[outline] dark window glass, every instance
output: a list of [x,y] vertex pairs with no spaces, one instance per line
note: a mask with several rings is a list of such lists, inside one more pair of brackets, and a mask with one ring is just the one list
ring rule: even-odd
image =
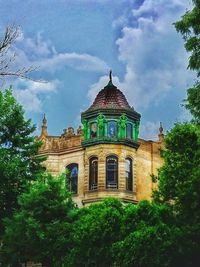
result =
[[78,164],[74,163],[73,163],[71,164],[70,164],[66,167],[67,171],[67,181],[70,193],[71,192],[77,194],[78,190]]
[[131,191],[132,191],[132,159],[128,158],[126,160],[126,190]]
[[118,187],[118,160],[116,156],[110,156],[106,158],[106,188],[115,189],[119,188]]
[[95,157],[94,157],[90,159],[90,166],[89,181],[89,190],[96,190],[98,186],[98,159]]
[[93,123],[91,123],[90,128],[90,137],[93,138],[97,137],[97,123],[95,122]]
[[132,124],[131,123],[127,123],[126,128],[126,136],[128,139],[132,139]]
[[117,137],[117,122],[113,121],[109,121],[108,124],[108,137],[112,137],[110,138],[114,137]]

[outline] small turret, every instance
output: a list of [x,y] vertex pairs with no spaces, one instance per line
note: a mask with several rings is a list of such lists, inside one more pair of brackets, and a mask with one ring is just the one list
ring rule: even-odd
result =
[[47,127],[47,122],[45,114],[44,115],[42,122],[41,133],[40,137],[47,137],[48,136]]
[[160,142],[163,142],[164,140],[164,136],[163,131],[162,122],[160,122],[159,132],[158,137]]

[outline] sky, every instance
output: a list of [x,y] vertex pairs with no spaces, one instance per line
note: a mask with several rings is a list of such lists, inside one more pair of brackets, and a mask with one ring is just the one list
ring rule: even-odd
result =
[[[182,36],[176,32],[173,23],[180,19],[187,9],[191,9],[192,5],[191,0],[5,0],[0,0],[0,33],[3,33],[7,25],[15,25],[20,26],[20,34],[17,40],[10,50],[9,54],[16,53],[16,58],[12,68],[35,66],[36,70],[30,75],[33,80],[17,79],[7,80],[3,87],[12,85],[14,94],[18,101],[23,105],[26,117],[31,119],[37,126],[36,134],[40,134],[41,121],[45,112],[48,123],[48,131],[50,135],[60,135],[64,128],[73,127],[77,129],[80,124],[80,114],[90,106],[96,95],[108,82],[109,69],[113,71],[113,82],[125,95],[129,103],[141,115],[140,138],[156,140],[160,121],[162,122],[165,132],[173,127],[174,123],[187,120],[189,115],[182,106],[183,100],[186,96],[186,89],[194,83],[195,75],[187,69],[189,55],[185,51]],[[45,83],[37,82],[44,79]]]

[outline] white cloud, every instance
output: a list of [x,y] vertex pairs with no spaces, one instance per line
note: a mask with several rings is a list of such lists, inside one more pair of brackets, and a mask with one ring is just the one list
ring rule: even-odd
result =
[[156,1],[151,0],[147,0],[137,9],[132,9],[133,18],[137,20],[137,28],[125,26],[122,30],[122,37],[117,40],[116,43],[119,49],[119,60],[123,61],[126,65],[126,74],[123,83],[123,87],[125,90],[128,97],[135,107],[148,107],[150,103],[155,103],[165,96],[165,94],[171,90],[176,90],[181,88],[185,89],[187,87],[187,83],[191,80],[191,73],[188,72],[187,67],[187,56],[180,37],[175,30],[172,23],[177,20],[180,14],[183,13],[187,2],[175,0],[164,1],[160,0]]
[[90,54],[80,54],[73,52],[75,53],[64,53],[56,54],[52,55],[52,57],[37,61],[35,64],[39,66],[39,70],[55,72],[59,69],[61,69],[66,66],[68,66],[78,70],[103,73],[107,71],[109,67],[105,62],[97,57],[89,55]]
[[34,66],[37,68],[36,71],[54,72],[62,69],[67,66],[77,70],[94,72],[101,73],[105,73],[109,68],[106,62],[95,56],[85,53],[82,54],[74,52],[70,53],[67,52],[63,53],[58,53],[54,47],[49,40],[44,40],[41,32],[37,34],[35,38],[26,38],[24,37],[20,40],[23,42],[18,41],[18,46],[15,48],[17,56],[15,62],[16,67],[21,65],[26,66]]
[[140,138],[148,139],[153,140],[158,140],[158,136],[160,124],[160,122],[145,121],[147,122],[142,122],[140,129]]
[[43,103],[40,96],[42,93],[43,97],[47,97],[50,93],[55,92],[56,92],[59,82],[58,80],[54,80],[49,82],[43,83],[34,81],[18,79],[15,83],[14,85],[15,91],[14,89],[14,94],[18,102],[22,104],[26,111],[41,112]]
[[42,32],[38,32],[35,39],[29,38],[24,38],[24,45],[27,50],[31,51],[31,53],[38,56],[43,57],[43,58],[51,55],[55,48],[52,46],[51,45],[50,41],[46,40],[48,41],[43,40]]
[[[185,90],[192,80],[193,74],[187,71],[188,57],[183,46],[183,42],[181,38],[177,33],[172,23],[178,20],[185,11],[188,4],[186,0],[145,0],[141,6],[137,8],[132,8],[126,18],[120,15],[119,20],[114,21],[114,26],[120,25],[122,36],[116,40],[119,52],[118,56],[119,60],[125,64],[126,68],[126,72],[121,82],[120,87],[125,93],[131,105],[140,110],[148,108],[151,105],[155,105],[171,91],[178,90]],[[93,85],[89,91],[89,96],[94,95],[98,89]],[[102,76],[97,84],[103,79]]]
[[[49,72],[53,73],[59,70],[61,70],[67,66],[77,70],[87,71],[101,73],[105,73],[110,68],[104,61],[97,57],[85,53],[81,54],[73,52],[74,53],[58,53],[54,47],[49,40],[44,40],[41,32],[37,33],[36,38],[26,38],[21,31],[20,37],[17,41],[17,46],[13,49],[8,52],[12,54],[15,49],[16,55],[15,61],[13,65],[16,70],[20,66],[29,67],[31,66],[36,68],[35,72],[38,71]],[[18,101],[22,104],[26,111],[40,112],[42,110],[43,100],[46,97],[51,93],[56,91],[59,84],[59,80],[54,80],[44,83],[28,80],[17,79],[14,83],[14,87],[15,89],[14,93]]]
[[[121,36],[115,41],[118,48],[118,59],[125,64],[126,71],[124,76],[121,81],[115,76],[114,82],[125,94],[131,106],[133,105],[135,109],[141,112],[150,107],[158,105],[163,98],[171,92],[171,100],[175,90],[186,90],[189,84],[193,83],[193,74],[187,70],[188,56],[185,51],[181,37],[176,31],[172,24],[180,18],[188,6],[188,0],[145,0],[141,6],[137,8],[133,8],[128,11],[126,10],[113,23],[113,27],[119,27],[121,31]],[[158,140],[159,125],[159,121],[142,121],[140,137],[148,139]],[[104,87],[108,80],[107,76],[101,76],[99,81],[91,86],[88,93],[88,98],[93,100],[100,89]],[[188,119],[187,113],[181,110],[179,120]]]

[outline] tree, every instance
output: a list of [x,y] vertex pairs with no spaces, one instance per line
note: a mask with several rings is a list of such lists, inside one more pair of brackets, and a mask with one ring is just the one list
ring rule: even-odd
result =
[[20,35],[20,31],[19,27],[13,26],[7,26],[4,33],[0,38],[0,78],[1,80],[6,77],[11,76],[30,79],[31,78],[27,75],[31,72],[35,70],[35,67],[24,67],[16,69],[13,68],[12,64],[15,60],[16,54],[12,53],[11,56],[9,52],[11,46],[13,45],[19,36]]
[[76,221],[73,225],[73,229],[71,237],[71,247],[69,255],[66,259],[65,266],[70,266],[77,267],[81,266],[90,267],[107,267],[112,266],[113,260],[111,251],[113,243],[119,239],[121,223],[121,219],[123,215],[123,207],[121,202],[115,199],[105,199],[102,203],[94,204],[86,208],[83,208],[79,210]]
[[41,144],[40,142],[36,141],[33,135],[35,128],[31,123],[31,121],[24,118],[24,112],[21,106],[17,103],[12,94],[10,89],[0,93],[0,164],[0,234],[3,234],[3,227],[2,222],[3,218],[11,215],[14,209],[18,208],[17,197],[25,191],[33,180],[37,179],[37,175],[42,172],[44,168],[41,166],[41,162],[45,159],[38,156],[36,157],[39,148]]
[[6,219],[5,222],[6,229],[3,241],[4,261],[4,266],[11,264],[21,263],[29,261],[42,263],[42,266],[47,267],[62,266],[63,257],[67,255],[70,243],[69,236],[72,229],[73,215],[76,211],[69,192],[65,189],[65,175],[58,177],[53,177],[49,174],[45,174],[37,181],[32,184],[28,192],[22,194],[19,198],[19,208],[10,219]]
[[165,136],[165,149],[161,152],[164,159],[164,165],[159,169],[158,178],[158,190],[154,194],[154,200],[158,203],[170,205],[172,209],[175,221],[174,226],[177,231],[178,228],[178,236],[174,233],[176,237],[177,251],[182,251],[181,257],[178,257],[177,265],[189,267],[190,266],[199,266],[200,258],[200,166],[200,130],[198,125],[194,123],[179,123]]
[[112,249],[113,256],[116,266],[131,267],[155,267],[166,266],[168,267],[177,266],[177,259],[180,259],[176,244],[177,244],[177,238],[179,234],[179,230],[174,225],[174,218],[170,206],[162,204],[151,203],[147,201],[142,201],[137,205],[129,205],[124,207],[124,213],[122,220],[120,232],[121,232],[120,240],[113,244]]
[[186,108],[190,110],[191,114],[194,116],[194,120],[198,123],[200,123],[200,83],[199,79],[200,75],[200,26],[199,28],[200,22],[200,1],[198,0],[193,0],[193,9],[185,13],[180,20],[175,23],[176,30],[181,33],[185,42],[185,45],[186,51],[190,52],[190,56],[189,61],[188,68],[197,72],[197,80],[194,86],[188,89],[187,93]]

